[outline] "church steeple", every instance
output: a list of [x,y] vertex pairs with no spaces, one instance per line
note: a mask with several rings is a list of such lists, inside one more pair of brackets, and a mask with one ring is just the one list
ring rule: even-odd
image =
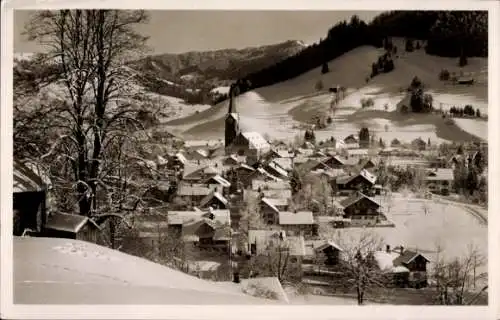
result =
[[225,125],[225,147],[229,146],[234,140],[239,133],[239,117],[237,113],[235,104],[234,99],[235,94],[237,94],[238,87],[237,84],[231,84],[229,92],[229,101],[228,112],[226,116]]

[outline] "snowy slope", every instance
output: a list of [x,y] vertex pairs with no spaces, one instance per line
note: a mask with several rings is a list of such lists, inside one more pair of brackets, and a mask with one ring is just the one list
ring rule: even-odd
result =
[[[322,75],[319,67],[290,80],[254,90],[239,96],[234,100],[244,126],[250,130],[268,134],[272,138],[291,141],[297,134],[304,134],[299,128],[299,123],[321,112],[330,114],[334,121],[329,128],[317,132],[315,136],[321,140],[332,137],[341,138],[357,132],[365,125],[379,137],[387,141],[397,138],[408,142],[418,137],[438,143],[442,141],[465,141],[473,139],[484,139],[487,135],[487,122],[478,120],[456,121],[457,125],[446,125],[444,120],[433,117],[413,115],[404,119],[395,111],[397,103],[405,96],[400,90],[408,86],[414,76],[420,77],[433,94],[435,107],[447,110],[453,105],[462,107],[468,104],[480,109],[482,113],[487,113],[487,60],[480,58],[469,58],[469,65],[461,69],[456,66],[456,59],[431,56],[421,50],[410,53],[402,53],[395,61],[396,69],[388,74],[378,75],[367,83],[365,78],[371,72],[371,64],[383,53],[382,49],[366,46],[361,46],[329,62],[330,73]],[[224,101],[216,106],[198,114],[170,122],[165,124],[172,130],[192,139],[221,138],[223,133],[224,116],[228,106],[228,101]],[[446,68],[451,72],[472,74],[478,83],[470,87],[454,87],[439,80],[438,73],[442,68]],[[339,85],[348,88],[348,96],[336,106],[335,110],[332,114],[329,106],[333,96],[326,89]],[[369,97],[375,100],[375,105],[367,110],[361,110],[360,99]],[[322,81],[325,90],[320,92],[315,91],[315,83]],[[396,39],[395,43],[402,49],[402,39]]]
[[93,244],[76,240],[49,238],[24,238],[14,237],[14,303],[39,304],[120,304],[128,303],[141,304],[263,304],[277,302],[252,297],[243,293],[239,287],[230,286],[220,283],[203,280],[146,260]]

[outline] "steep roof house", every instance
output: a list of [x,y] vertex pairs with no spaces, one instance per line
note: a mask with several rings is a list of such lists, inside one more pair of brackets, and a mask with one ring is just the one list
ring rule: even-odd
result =
[[335,205],[345,217],[351,219],[354,223],[354,220],[376,220],[380,218],[382,214],[380,210],[381,205],[376,201],[360,192],[355,192],[349,197],[339,202],[336,202]]
[[284,198],[272,198],[262,197],[260,201],[260,210],[262,217],[267,224],[272,225],[279,223],[279,213],[282,211],[287,211],[289,207],[289,203],[288,199]]
[[200,209],[206,209],[211,208],[215,209],[222,210],[228,209],[229,203],[229,202],[221,193],[217,192],[212,192],[201,200],[199,206]]
[[346,144],[354,144],[359,143],[358,137],[357,139],[352,133],[351,135],[350,135],[345,138],[344,138],[343,142]]
[[385,251],[378,251],[373,254],[379,268],[386,273],[392,275],[392,282],[398,286],[410,286],[418,288],[425,287],[427,286],[427,264],[430,262],[428,258],[416,251],[404,249],[402,246],[393,250],[392,251],[388,244]]
[[372,188],[376,184],[377,177],[365,169],[363,169],[358,172],[354,174],[352,173],[337,178],[336,182],[339,189],[348,190],[364,190]]
[[425,180],[427,186],[431,192],[442,192],[444,188],[449,192],[454,180],[453,169],[445,168],[434,168],[436,169],[427,170],[427,174]]
[[280,211],[278,215],[278,222],[281,228],[291,235],[297,235],[312,236],[315,232],[316,229],[312,211],[298,211],[294,212],[286,211]]
[[81,240],[87,241],[95,243],[98,241],[98,236],[101,229],[94,220],[84,216],[74,214],[56,213],[50,213],[47,218],[47,222],[43,232],[43,236],[48,237],[63,238]]
[[42,178],[22,162],[14,160],[13,167],[13,199],[14,221],[14,228],[13,233],[18,236],[22,235],[27,228],[33,232],[42,232],[47,220],[47,187]]

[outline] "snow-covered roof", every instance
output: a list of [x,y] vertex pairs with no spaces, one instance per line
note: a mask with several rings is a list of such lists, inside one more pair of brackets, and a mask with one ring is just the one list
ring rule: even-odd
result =
[[200,185],[192,185],[180,184],[177,190],[177,195],[182,196],[205,196],[211,193],[212,189],[208,187]]
[[276,171],[277,173],[283,177],[287,178],[288,176],[288,172],[277,163],[273,161],[272,161],[268,163],[269,168]]
[[276,158],[271,161],[274,163],[275,163],[285,170],[290,171],[293,169],[292,163],[292,159],[290,158]]
[[301,211],[293,212],[283,211],[279,213],[279,224],[282,225],[310,225],[314,224],[314,220],[312,211]]
[[41,191],[45,189],[45,184],[41,177],[32,170],[26,165],[18,161],[14,161],[13,166],[13,172],[14,176],[13,179],[13,192],[24,192]]
[[45,228],[53,230],[75,233],[78,233],[85,224],[89,223],[93,224],[97,228],[98,228],[97,224],[87,217],[79,215],[73,214],[57,213],[53,213],[48,215],[46,224]]
[[340,251],[343,251],[342,247],[337,244],[332,240],[325,240],[325,241],[314,248],[317,251],[321,251],[329,247],[331,247]]
[[254,304],[279,303],[276,301],[258,298],[247,295],[242,291],[240,286],[232,287],[216,282],[201,279],[159,264],[115,250],[87,242],[69,239],[55,238],[13,237],[13,267],[15,271],[13,297],[15,303],[22,304],[120,304],[191,304],[195,302],[199,304]]
[[339,203],[342,208],[346,208],[356,203],[362,199],[368,199],[378,207],[380,207],[380,204],[372,198],[369,197],[358,191],[358,192],[353,193],[351,196],[339,202]]
[[[197,221],[201,219],[209,213],[205,211],[168,211],[168,223],[172,225],[178,225],[187,223]],[[230,214],[229,210],[212,210],[209,212],[214,214],[214,220],[222,224],[230,224]]]
[[284,190],[291,189],[289,182],[285,181],[267,181],[259,180],[255,179],[257,180],[252,180],[252,190],[264,189],[279,190]]
[[[273,175],[263,168],[261,167],[259,167],[254,174],[259,174],[270,180],[274,181],[275,182],[282,182],[283,180]],[[255,179],[254,181],[256,181]]]
[[229,204],[228,203],[228,200],[221,194],[218,192],[213,192],[202,199],[200,203],[200,207],[204,207],[211,199],[215,197],[225,205]]
[[271,145],[265,140],[259,132],[253,132],[247,131],[249,132],[241,132],[242,136],[248,140],[251,149],[257,149],[261,150],[266,149],[270,149]]
[[376,262],[380,270],[385,271],[389,271],[390,273],[394,267],[393,261],[400,255],[396,252],[376,251],[373,255]]
[[218,174],[214,176],[208,179],[210,180],[208,181],[213,180],[219,184],[224,187],[230,187],[231,185],[231,183],[227,180]]

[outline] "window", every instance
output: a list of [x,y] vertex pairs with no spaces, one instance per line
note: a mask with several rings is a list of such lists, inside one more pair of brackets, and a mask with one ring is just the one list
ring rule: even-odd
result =
[[295,257],[291,257],[290,261],[292,261],[290,262],[294,264],[298,262],[298,259]]

